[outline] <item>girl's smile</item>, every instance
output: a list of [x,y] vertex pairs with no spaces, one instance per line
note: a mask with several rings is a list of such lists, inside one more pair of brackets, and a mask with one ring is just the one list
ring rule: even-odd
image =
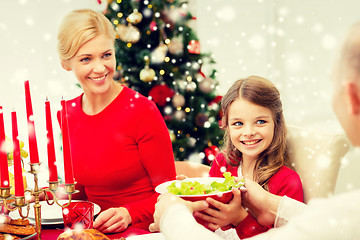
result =
[[257,144],[261,141],[263,140],[261,139],[257,139],[259,140],[249,140],[241,141],[244,145],[249,146],[253,146]]
[[243,161],[255,161],[259,154],[267,149],[272,141],[274,133],[274,123],[272,113],[270,109],[255,104],[241,98],[239,98],[232,102],[228,110],[229,114],[229,119],[228,126],[231,140],[236,149],[242,153]]

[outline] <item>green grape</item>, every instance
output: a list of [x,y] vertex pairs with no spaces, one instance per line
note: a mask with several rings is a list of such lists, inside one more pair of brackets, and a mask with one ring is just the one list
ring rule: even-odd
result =
[[[13,160],[13,143],[11,139],[6,136],[6,148],[7,156],[8,160]],[[19,141],[20,149],[20,154],[22,158],[27,158],[28,156],[28,152],[23,149],[24,145],[25,145],[23,141]]]
[[20,150],[22,159],[23,158],[27,158],[28,156],[28,154],[25,150],[21,149]]

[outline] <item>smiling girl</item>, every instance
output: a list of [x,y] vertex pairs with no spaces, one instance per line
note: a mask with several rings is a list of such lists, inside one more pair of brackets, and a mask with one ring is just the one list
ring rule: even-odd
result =
[[[285,152],[286,148],[286,129],[279,92],[275,86],[268,80],[257,76],[250,77],[236,81],[222,99],[221,104],[223,113],[222,126],[225,131],[224,140],[224,151],[217,155],[210,170],[210,177],[221,177],[226,170],[234,176],[243,177],[254,180],[271,193],[282,196],[284,195],[303,202],[303,191],[301,182],[297,173],[286,166],[288,162]],[[206,200],[218,209],[209,208],[205,210],[208,215],[196,211],[195,216],[200,217],[209,222],[209,228],[214,230],[220,227],[235,227],[239,237],[243,239],[268,230],[273,226],[262,226],[242,207],[240,193],[238,189],[233,189],[234,199],[228,204],[223,204],[210,198]]]

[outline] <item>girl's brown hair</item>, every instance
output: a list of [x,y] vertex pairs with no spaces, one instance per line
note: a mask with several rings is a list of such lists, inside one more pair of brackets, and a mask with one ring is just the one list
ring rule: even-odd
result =
[[236,99],[241,98],[260,106],[265,107],[271,110],[274,123],[274,133],[272,141],[267,149],[259,154],[254,170],[254,180],[260,184],[264,188],[268,191],[268,184],[269,180],[279,169],[282,165],[287,165],[287,161],[285,156],[286,148],[286,135],[287,131],[283,115],[282,103],[280,99],[280,95],[278,90],[272,82],[264,78],[256,76],[250,76],[250,77],[236,81],[230,88],[221,100],[221,108],[223,113],[222,124],[221,128],[225,130],[223,150],[228,163],[233,166],[239,166],[242,160],[242,153],[238,150],[235,147],[231,141],[228,129],[228,111],[230,106]]

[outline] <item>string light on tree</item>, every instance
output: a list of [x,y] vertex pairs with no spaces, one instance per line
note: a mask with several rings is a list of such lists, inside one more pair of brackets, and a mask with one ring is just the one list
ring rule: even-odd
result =
[[[143,95],[154,101],[162,114],[167,125],[174,150],[174,156],[176,160],[189,160],[190,156],[206,162],[204,150],[209,147],[209,141],[212,145],[220,146],[223,132],[218,125],[220,114],[220,109],[214,99],[218,96],[215,92],[217,84],[216,77],[216,71],[212,68],[214,61],[211,54],[201,52],[201,46],[195,32],[192,28],[196,18],[189,12],[187,4],[182,1],[168,0],[161,1],[155,0],[134,1],[109,0],[106,15],[113,24],[117,32],[116,45],[116,58],[118,74],[117,79]],[[144,56],[149,59],[144,61]],[[201,75],[201,80],[197,75]]]

